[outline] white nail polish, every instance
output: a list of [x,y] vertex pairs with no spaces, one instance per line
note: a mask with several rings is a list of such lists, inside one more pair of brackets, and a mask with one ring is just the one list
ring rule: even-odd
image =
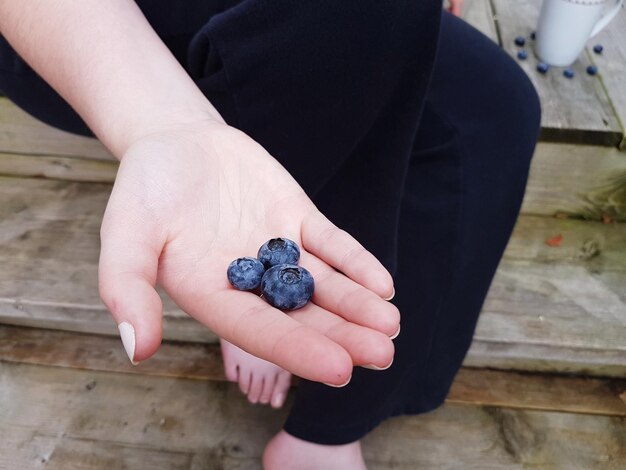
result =
[[393,291],[390,297],[382,299],[388,301],[392,300],[395,296],[395,285],[393,288]]
[[392,360],[387,366],[383,367],[379,367],[375,365],[371,364],[364,365],[361,367],[368,369],[379,371],[386,370],[390,368],[393,363],[393,358]]
[[135,332],[134,328],[129,322],[123,322],[118,325],[118,327],[124,348],[132,364],[136,365],[140,363],[134,360],[135,350]]
[[350,376],[344,384],[338,385],[331,384],[327,383],[323,383],[326,385],[331,386],[329,387],[340,388],[346,386],[351,380],[352,376]]

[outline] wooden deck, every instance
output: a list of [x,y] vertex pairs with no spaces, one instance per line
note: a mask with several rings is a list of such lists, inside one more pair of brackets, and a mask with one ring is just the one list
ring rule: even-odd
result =
[[[444,407],[428,415],[390,420],[366,438],[364,448],[369,467],[375,469],[459,468],[626,469],[626,163],[626,10],[590,44],[604,43],[602,56],[587,51],[575,65],[576,78],[568,81],[555,68],[545,77],[534,72],[535,58],[520,63],[538,88],[543,104],[542,136],[535,155],[522,213],[487,298],[470,353]],[[112,320],[97,295],[97,270],[100,222],[118,164],[97,141],[61,133],[36,121],[0,97],[0,308],[0,469],[256,469],[265,441],[279,428],[286,414],[247,404],[234,386],[225,382],[215,336],[184,314],[164,295],[164,344],[155,357],[135,368],[129,365]],[[540,1],[467,0],[466,18],[514,56],[513,38],[533,30]],[[583,70],[591,62],[599,66],[600,76],[590,77]],[[562,234],[560,247],[547,246],[546,239]]]

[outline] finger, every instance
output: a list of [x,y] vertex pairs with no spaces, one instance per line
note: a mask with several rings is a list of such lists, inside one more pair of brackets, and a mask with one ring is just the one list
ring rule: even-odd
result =
[[395,305],[382,299],[376,294],[331,268],[319,259],[306,252],[302,252],[300,264],[310,271],[315,281],[315,288],[312,300],[315,304],[342,317],[347,321],[371,328],[390,336],[394,335],[398,329],[400,321],[400,312]]
[[160,344],[162,335],[162,302],[154,287],[156,280],[159,255],[164,242],[159,235],[159,229],[142,213],[142,209],[138,207],[133,208],[130,204],[120,207],[114,190],[104,216],[101,229],[101,248],[99,266],[99,289],[101,298],[112,314],[118,326],[126,352],[133,363],[146,359],[155,353]]
[[[337,385],[345,385],[351,376],[353,363],[350,354],[343,347],[314,329],[293,319],[255,295],[230,288],[223,288],[215,291],[207,292],[203,290],[175,299],[184,310],[222,338],[238,346],[249,353],[273,363],[301,377],[314,381]],[[197,282],[200,286],[212,285],[208,279]]]
[[373,365],[380,368],[387,367],[393,359],[394,353],[394,345],[391,339],[386,335],[377,331],[349,322],[337,315],[327,311],[313,303],[309,303],[303,308],[290,312],[289,316],[302,323],[315,329],[343,347],[352,357],[353,365]]
[[313,210],[303,219],[301,237],[303,246],[305,250],[321,259],[331,266],[337,269],[358,283],[371,290],[383,298],[387,299],[393,297],[393,280],[391,275],[379,261],[357,241],[345,231],[338,228],[317,210]]

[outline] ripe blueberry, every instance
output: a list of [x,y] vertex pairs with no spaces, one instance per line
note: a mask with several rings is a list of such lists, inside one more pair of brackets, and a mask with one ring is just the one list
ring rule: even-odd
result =
[[253,290],[257,288],[261,282],[265,269],[263,265],[258,259],[250,257],[242,257],[231,262],[227,270],[227,276],[229,281],[236,289],[243,290]]
[[586,70],[589,75],[596,75],[598,71],[598,69],[597,67],[593,65],[589,65]]
[[536,32],[534,31],[530,33],[530,38],[533,40],[537,39],[536,38]]
[[538,71],[543,74],[547,73],[549,69],[549,65],[545,63],[541,62],[539,63],[538,63],[536,68],[537,70]]
[[514,41],[516,45],[521,47],[525,45],[525,38],[522,36],[517,36]]
[[526,50],[520,50],[517,54],[518,59],[522,60],[526,60],[528,56],[528,54]]
[[291,310],[303,307],[309,300],[312,296],[314,291],[314,281],[312,275],[305,269],[299,266],[292,264],[281,264],[272,267],[264,273],[261,283],[261,289],[263,297],[273,306],[282,310]]
[[261,246],[258,252],[257,257],[267,269],[280,264],[297,264],[300,256],[300,251],[298,245],[291,240],[284,238],[274,238],[269,240]]
[[601,44],[597,44],[593,47],[593,51],[597,54],[601,54],[603,51],[603,46]]
[[563,74],[566,78],[570,78],[570,79],[574,77],[575,73],[571,68],[566,68],[565,70],[564,68]]

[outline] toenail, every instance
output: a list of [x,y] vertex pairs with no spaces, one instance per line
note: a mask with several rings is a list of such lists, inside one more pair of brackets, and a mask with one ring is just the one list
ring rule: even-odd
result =
[[361,367],[368,369],[375,370],[379,371],[389,369],[393,363],[393,357],[391,361],[387,366],[383,367],[379,367],[373,364],[370,364],[364,365]]
[[399,336],[401,326],[399,324],[398,328],[395,333],[391,336],[390,335],[390,339],[394,339]]
[[344,384],[338,385],[331,384],[327,383],[323,383],[326,385],[331,386],[329,387],[340,388],[346,386],[350,381],[352,377],[351,375]]
[[280,393],[273,397],[272,404],[272,406],[278,408],[282,406],[284,399],[284,394]]

